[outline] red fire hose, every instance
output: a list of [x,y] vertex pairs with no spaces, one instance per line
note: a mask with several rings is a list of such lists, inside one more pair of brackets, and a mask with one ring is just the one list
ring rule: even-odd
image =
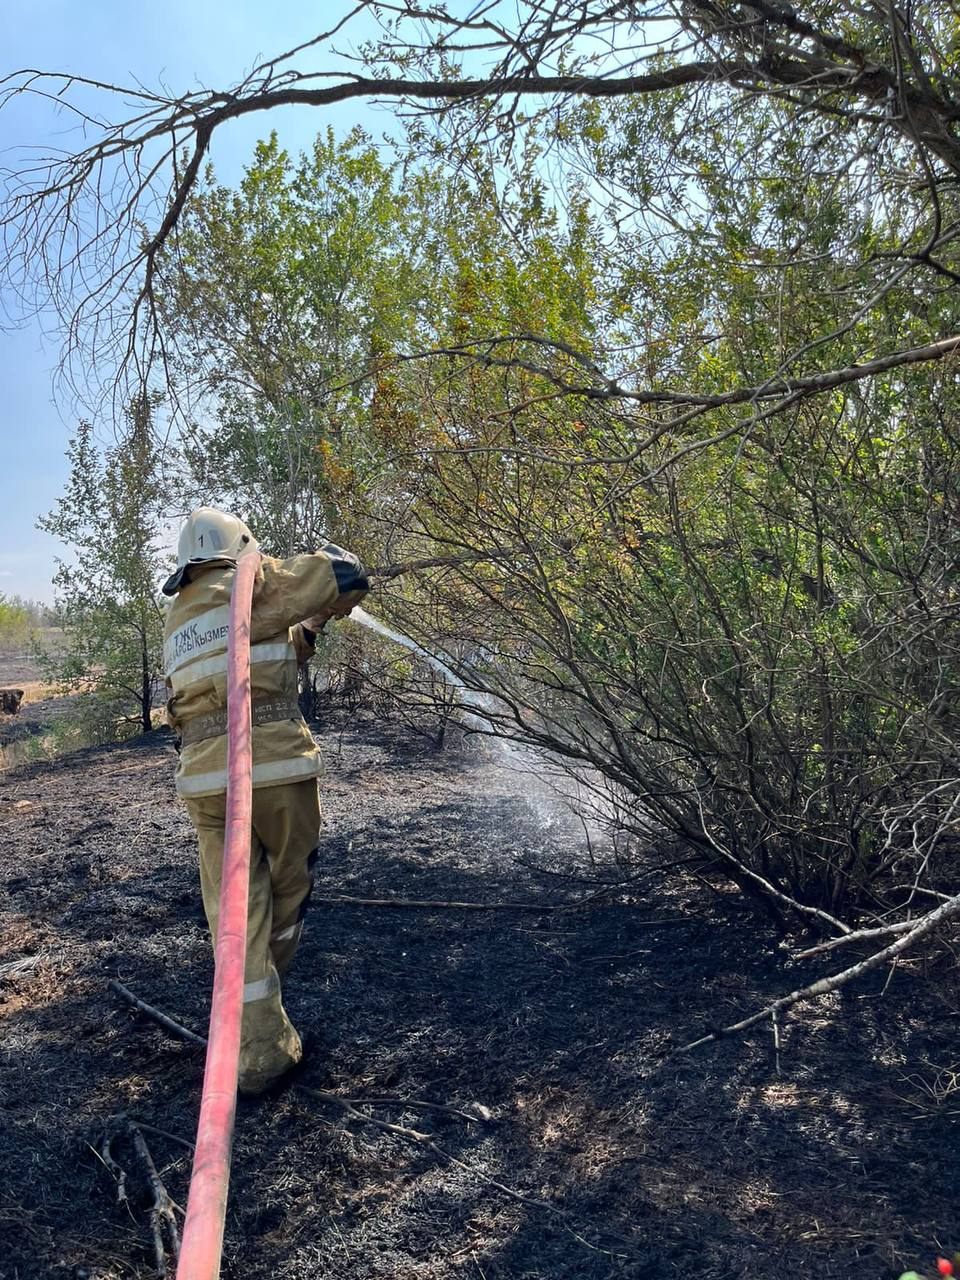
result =
[[236,1103],[247,929],[252,807],[252,765],[250,683],[250,620],[253,586],[260,556],[251,553],[238,560],[231,603],[227,674],[228,706],[226,819],[221,888],[215,958],[215,972],[208,1045],[193,1168],[176,1280],[215,1280],[219,1276]]

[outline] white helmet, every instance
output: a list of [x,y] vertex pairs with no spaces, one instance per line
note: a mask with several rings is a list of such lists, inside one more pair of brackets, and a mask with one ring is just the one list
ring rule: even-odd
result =
[[179,535],[177,570],[164,585],[163,592],[167,595],[174,595],[184,583],[191,567],[211,562],[234,564],[242,555],[258,550],[259,546],[246,524],[234,515],[211,508],[199,508],[189,515]]

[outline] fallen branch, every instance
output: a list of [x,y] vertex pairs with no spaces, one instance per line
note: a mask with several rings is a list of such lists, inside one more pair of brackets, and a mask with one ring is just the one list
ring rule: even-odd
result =
[[429,1135],[409,1127],[381,1120],[358,1110],[352,1101],[330,1092],[316,1089],[305,1085],[299,1084],[295,1086],[297,1092],[304,1094],[326,1104],[338,1107],[349,1119],[368,1124],[387,1132],[414,1142],[428,1144],[432,1141]]
[[164,1227],[169,1238],[171,1250],[175,1258],[179,1258],[180,1240],[175,1211],[178,1207],[168,1194],[154,1163],[142,1133],[137,1124],[125,1116],[136,1152],[144,1166],[153,1197],[150,1213],[150,1220],[158,1275],[165,1277],[167,1273],[164,1239]]
[[[598,900],[607,893],[618,891],[616,885],[581,899],[566,903],[474,902],[451,900],[426,900],[399,898],[368,898],[339,895],[322,896],[312,895],[311,902],[332,905],[341,905],[368,908],[391,908],[437,910],[493,911],[497,910],[537,912],[541,913],[569,911],[598,904]],[[683,923],[689,922],[678,918],[635,922],[638,926]],[[622,906],[630,904],[615,903],[610,905]]]
[[[492,1113],[481,1104],[470,1104],[476,1109],[467,1111],[445,1105],[418,1099],[407,1099],[387,1096],[375,1097],[366,1097],[359,1099],[344,1099],[334,1094],[324,1094],[331,1100],[356,1106],[358,1104],[366,1106],[391,1106],[407,1109],[433,1112],[465,1120],[470,1123],[489,1123],[492,1119]],[[318,1094],[324,1091],[313,1091]]]
[[113,1126],[108,1126],[105,1131],[100,1151],[100,1156],[105,1166],[114,1178],[116,1185],[117,1203],[123,1207],[129,1208],[129,1200],[126,1190],[126,1171],[113,1159],[112,1148],[112,1143],[117,1136]]
[[170,1197],[157,1170],[140,1127],[125,1113],[120,1113],[108,1119],[100,1154],[104,1163],[116,1180],[118,1203],[129,1208],[129,1197],[127,1191],[127,1173],[113,1157],[112,1143],[122,1136],[129,1137],[135,1153],[143,1167],[145,1178],[152,1195],[152,1201],[149,1213],[156,1271],[160,1277],[167,1277],[165,1233],[169,1241],[169,1248],[175,1258],[179,1256],[180,1240],[175,1211],[183,1212]]
[[794,958],[798,960],[809,958],[847,944],[905,933],[916,925],[917,920],[909,920],[882,926],[866,928],[849,933],[838,938],[833,938],[795,953]]
[[184,1040],[205,1047],[207,1043],[206,1039],[180,1024],[153,1006],[143,1001],[136,996],[123,984],[114,978],[108,982],[109,987],[137,1009],[175,1035]]
[[746,1030],[767,1018],[772,1018],[798,1002],[834,991],[898,956],[944,923],[960,914],[960,893],[912,923],[913,927],[896,941],[865,959],[833,975],[826,977],[777,999],[756,1013],[735,1023],[715,1030],[670,1053],[663,1063],[703,1045]]
[[401,898],[375,899],[343,895],[331,896],[319,896],[315,894],[311,897],[311,903],[322,903],[330,905],[343,905],[370,908],[442,909],[483,911],[492,910],[507,910],[544,912],[563,909],[563,905],[553,904],[544,905],[533,903],[489,903],[440,900],[417,900]]

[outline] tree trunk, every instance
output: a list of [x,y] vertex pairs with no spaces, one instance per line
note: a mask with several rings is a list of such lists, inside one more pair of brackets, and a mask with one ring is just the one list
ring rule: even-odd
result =
[[143,732],[148,733],[152,727],[152,703],[153,683],[151,677],[146,629],[142,633],[141,658],[141,712]]

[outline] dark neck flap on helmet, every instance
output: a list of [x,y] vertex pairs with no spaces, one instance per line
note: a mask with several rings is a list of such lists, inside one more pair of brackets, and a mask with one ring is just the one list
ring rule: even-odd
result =
[[184,585],[191,580],[195,573],[211,568],[220,567],[236,567],[237,559],[228,557],[214,557],[210,558],[193,559],[181,566],[167,579],[162,588],[163,594],[171,597],[177,594]]

